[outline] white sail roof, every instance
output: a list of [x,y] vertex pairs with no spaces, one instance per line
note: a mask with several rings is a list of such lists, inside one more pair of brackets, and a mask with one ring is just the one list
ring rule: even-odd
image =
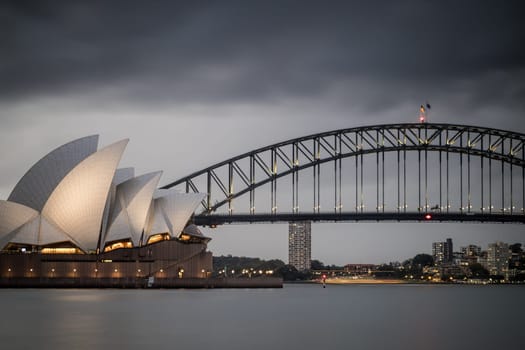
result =
[[77,241],[73,235],[68,234],[55,224],[45,217],[41,217],[40,232],[39,240],[37,245],[45,245],[55,243],[68,241],[74,244],[79,247],[81,247],[81,243]]
[[9,243],[16,234],[16,230],[32,220],[38,217],[38,212],[31,208],[18,203],[2,200],[0,200],[0,249],[4,248],[7,243]]
[[[70,242],[85,252],[89,252],[104,247],[105,243],[126,239],[130,239],[134,246],[147,241],[150,236],[161,233],[167,233],[172,237],[179,237],[197,206],[205,198],[205,194],[195,193],[181,193],[176,190],[156,190],[162,172],[156,172],[134,177],[134,168],[117,168],[128,140],[122,140],[97,151],[98,136],[94,135],[73,141],[55,149],[34,165],[17,184],[10,197],[14,201],[0,201],[0,250],[10,243],[44,246],[55,243]],[[190,226],[185,229],[187,234],[197,237],[203,237],[197,227]]]
[[166,217],[167,216],[163,213],[163,209],[161,203],[155,199],[152,203],[148,217],[148,223],[145,230],[145,234],[144,241],[147,242],[150,237],[156,234],[164,233],[168,233],[171,231],[168,225]]
[[16,243],[32,245],[38,245],[40,233],[40,222],[42,216],[38,215],[23,225],[13,232],[12,236],[9,240],[10,243]]
[[49,153],[32,166],[16,185],[8,199],[9,201],[23,204],[38,211],[42,210],[49,197],[56,187],[71,170],[90,155],[97,151],[98,135],[92,135],[72,141],[57,148]]
[[160,179],[162,172],[154,172],[137,177],[126,181],[117,186],[116,197],[111,223],[104,242],[109,242],[122,239],[130,238],[134,245],[137,246],[143,233],[154,193]]
[[42,215],[47,218],[75,240],[83,251],[96,250],[98,241],[105,205],[114,174],[123,152],[129,140],[125,139],[109,146],[89,156],[72,169],[56,187],[43,208]]
[[13,232],[12,238],[8,241],[11,243],[16,243],[41,246],[56,243],[69,241],[78,246],[79,243],[72,237],[60,229],[59,227],[40,215],[39,215]]
[[201,201],[205,198],[205,194],[199,193],[183,193],[167,190],[165,191],[157,191],[154,208],[155,212],[153,216],[153,221],[150,230],[147,234],[148,237],[159,233],[163,233],[167,232],[158,230],[164,227],[167,227],[169,232],[172,237],[178,237],[193,213]]

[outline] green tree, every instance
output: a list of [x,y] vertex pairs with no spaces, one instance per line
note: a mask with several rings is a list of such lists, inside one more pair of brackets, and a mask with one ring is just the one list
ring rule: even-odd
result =
[[325,269],[325,267],[324,263],[318,260],[311,260],[311,269],[314,270],[321,270]]
[[510,245],[509,248],[510,249],[512,253],[521,254],[523,252],[522,248],[522,244],[520,243],[517,243]]
[[489,275],[489,271],[484,268],[481,264],[477,263],[474,263],[469,266],[469,268],[473,277],[480,278],[488,278],[490,274]]
[[422,267],[420,268],[427,266],[432,266],[434,263],[433,257],[431,255],[427,254],[417,254],[412,260],[412,264],[418,266]]
[[404,273],[407,274],[412,275],[417,278],[421,276],[423,272],[423,268],[427,266],[431,266],[434,264],[433,257],[428,254],[417,254],[414,258],[404,261],[402,265],[403,265]]
[[217,256],[213,257],[213,267],[215,276],[220,274],[218,272],[227,267],[227,275],[231,277],[236,276],[242,276],[242,270],[246,270],[257,271],[261,270],[263,271],[272,270],[274,271],[286,264],[278,259],[266,260],[262,260],[258,258],[246,257],[240,257],[228,255],[226,256]]
[[305,280],[311,278],[311,274],[298,271],[293,265],[285,265],[279,268],[278,268],[274,274],[276,276],[281,277],[286,281],[290,281]]

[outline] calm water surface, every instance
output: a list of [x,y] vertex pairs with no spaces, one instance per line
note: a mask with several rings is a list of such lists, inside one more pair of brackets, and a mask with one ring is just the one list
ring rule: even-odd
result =
[[33,289],[23,290],[8,289],[0,290],[0,329],[1,349],[241,349],[245,350],[272,349],[459,349],[525,348],[525,320],[523,313],[525,302],[525,287],[514,286],[359,285],[329,286],[325,289],[318,285],[285,285],[284,289],[254,290],[44,290]]

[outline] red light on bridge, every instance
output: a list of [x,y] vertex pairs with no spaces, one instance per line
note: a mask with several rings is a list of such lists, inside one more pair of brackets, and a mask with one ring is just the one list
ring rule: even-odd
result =
[[[426,120],[427,112],[424,105],[421,105],[420,108],[419,113],[419,117],[420,123],[426,123]],[[431,106],[427,104],[428,108],[429,107]]]
[[432,219],[432,215],[431,214],[427,214],[424,216],[425,220],[431,220]]

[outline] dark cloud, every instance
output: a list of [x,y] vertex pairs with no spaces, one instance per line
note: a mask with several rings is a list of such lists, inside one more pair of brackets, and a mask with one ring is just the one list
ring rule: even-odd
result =
[[418,90],[431,80],[437,90],[462,79],[471,80],[495,72],[511,73],[523,79],[525,66],[525,30],[521,15],[523,8],[520,1],[490,2],[366,2],[334,1],[325,3],[300,1],[228,2],[184,2],[162,1],[153,3],[124,1],[48,2],[12,1],[3,4],[1,11],[5,29],[0,51],[4,53],[0,61],[0,94],[4,100],[75,91],[82,92],[113,86],[125,87],[125,97],[166,101],[183,101],[194,100],[219,102],[225,100],[255,100],[318,95],[336,86],[345,86],[366,80],[372,89],[382,89],[385,82],[400,89]]

